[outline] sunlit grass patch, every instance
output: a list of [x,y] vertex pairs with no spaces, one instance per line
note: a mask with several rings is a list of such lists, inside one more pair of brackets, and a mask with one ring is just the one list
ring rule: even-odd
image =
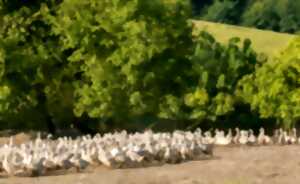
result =
[[295,39],[295,35],[262,30],[237,26],[228,25],[226,24],[215,23],[204,21],[193,21],[195,28],[195,34],[202,30],[208,31],[210,33],[220,42],[227,42],[230,38],[234,37],[238,37],[242,39],[250,38],[252,42],[253,48],[258,52],[264,52],[267,56],[272,57],[285,48],[294,37]]

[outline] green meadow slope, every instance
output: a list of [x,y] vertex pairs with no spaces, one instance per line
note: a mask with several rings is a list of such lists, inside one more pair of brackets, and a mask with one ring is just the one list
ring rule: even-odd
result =
[[203,30],[207,31],[214,35],[217,40],[221,42],[227,42],[230,38],[235,37],[239,37],[242,39],[250,38],[252,42],[253,47],[257,52],[261,52],[266,54],[267,56],[272,57],[278,53],[287,46],[290,41],[296,36],[294,35],[288,34],[262,30],[250,28],[235,26],[225,24],[215,23],[204,21],[193,21],[195,34],[200,31]]

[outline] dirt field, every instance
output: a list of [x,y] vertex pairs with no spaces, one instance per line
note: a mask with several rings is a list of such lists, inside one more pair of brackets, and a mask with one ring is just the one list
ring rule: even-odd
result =
[[84,173],[72,174],[53,176],[47,176],[36,178],[0,178],[0,184],[88,184],[168,184],[172,183],[177,184],[295,184],[300,183],[300,146],[270,146],[266,147],[236,147],[216,148],[215,153],[215,159],[208,160],[188,162],[176,165],[167,165],[154,167],[134,169],[114,170],[110,170],[103,168],[97,168],[92,171]]

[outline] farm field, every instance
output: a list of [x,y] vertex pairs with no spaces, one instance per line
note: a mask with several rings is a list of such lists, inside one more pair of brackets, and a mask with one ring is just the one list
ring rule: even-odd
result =
[[300,34],[300,4],[293,0],[241,0],[229,1],[222,0],[200,1],[196,4],[185,0],[117,0],[113,1],[79,0],[16,1],[0,1],[0,123],[0,184],[282,184],[300,184]]
[[153,167],[133,169],[115,170],[109,170],[105,168],[95,168],[87,172],[78,174],[70,173],[65,175],[47,176],[36,178],[12,178],[8,179],[4,178],[0,179],[0,184],[32,184],[36,183],[43,184],[83,184],[87,183],[92,184],[164,184],[174,183],[179,184],[265,184],[294,184],[300,182],[300,146],[272,146],[252,147],[246,146],[244,147],[217,147],[215,150],[215,157],[211,160],[196,161],[188,162],[176,165],[168,165]]
[[242,39],[246,39],[247,38],[251,39],[253,48],[258,52],[264,53],[272,57],[276,55],[280,51],[284,49],[295,36],[291,34],[272,32],[274,31],[261,30],[257,29],[238,26],[229,25],[225,24],[209,22],[205,21],[196,21],[192,21],[195,26],[195,30],[194,28],[195,34],[201,30],[207,31],[215,37],[219,41],[223,42],[227,42],[230,38],[234,37],[238,37]]

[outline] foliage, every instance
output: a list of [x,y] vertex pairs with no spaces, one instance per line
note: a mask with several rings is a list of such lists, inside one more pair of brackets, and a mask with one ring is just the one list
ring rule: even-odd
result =
[[251,43],[249,39],[244,40],[242,48],[239,48],[238,44],[240,40],[237,38],[232,38],[227,45],[223,45],[216,41],[215,41],[213,37],[205,32],[201,32],[196,42],[194,53],[191,58],[190,68],[188,74],[191,85],[187,89],[184,95],[184,101],[188,111],[188,117],[192,119],[207,119],[215,121],[218,116],[222,116],[232,112],[235,110],[235,105],[240,103],[234,93],[238,82],[245,74],[253,73],[255,69],[255,65],[257,61],[256,54],[251,48]]
[[22,4],[19,6],[12,5],[10,1],[1,1],[1,13],[0,42],[1,80],[0,84],[1,102],[0,108],[1,121],[5,122],[9,122],[8,127],[21,126],[20,121],[23,127],[36,128],[43,128],[46,126],[44,122],[51,116],[56,122],[62,122],[69,119],[71,115],[68,111],[72,112],[70,87],[72,88],[68,82],[64,82],[68,77],[71,78],[72,70],[66,66],[69,64],[64,62],[64,55],[58,46],[58,40],[50,31],[50,27],[49,23],[45,17],[45,14],[50,14],[54,12],[58,2],[47,0],[42,4],[37,3]]
[[197,16],[202,13],[203,9],[205,9],[211,5],[213,1],[214,0],[191,0],[191,2],[193,10],[193,15],[196,16]]
[[[105,119],[110,118],[117,122],[128,120],[137,116],[149,115],[160,118],[177,120],[196,119],[200,120],[207,119],[215,120],[217,116],[224,115],[233,110],[236,100],[233,93],[236,83],[243,75],[253,72],[256,60],[256,56],[250,47],[250,41],[246,40],[242,49],[237,46],[237,38],[231,40],[229,44],[224,46],[217,42],[208,33],[201,33],[196,41],[191,41],[191,28],[186,21],[189,16],[189,8],[185,1],[154,1],[149,4],[145,2],[132,0],[124,2],[118,0],[114,2],[108,1],[101,3],[92,0],[88,1],[65,1],[61,4],[58,14],[59,20],[55,20],[54,32],[60,36],[62,48],[73,50],[73,54],[68,58],[71,63],[79,63],[83,79],[76,82],[75,97],[76,95],[75,112],[78,117],[85,113],[94,118]],[[112,14],[108,17],[103,9],[108,11]],[[87,7],[79,9],[77,7]],[[149,16],[153,14],[158,16]]]
[[260,28],[261,29],[266,29],[283,32],[291,33],[295,33],[299,31],[300,27],[300,12],[299,14],[300,3],[299,1],[291,0],[230,0],[215,0],[205,8],[200,7],[200,8],[197,18],[217,22],[221,22],[226,23]]
[[255,1],[243,15],[241,23],[243,25],[250,26],[254,26],[263,29],[269,29],[282,32],[286,32],[293,33],[299,31],[300,23],[300,16],[299,11],[300,5],[299,1],[281,0],[266,0],[264,1]]
[[244,1],[236,0],[215,0],[207,9],[203,11],[201,18],[202,19],[217,22],[225,22],[231,24],[237,24],[240,20],[240,14],[245,11],[244,10],[247,4],[247,1],[243,0]]
[[216,41],[210,34],[203,32],[196,36],[192,36],[192,26],[188,20],[191,12],[191,6],[187,0],[154,0],[150,1],[140,0],[59,0],[33,1],[19,5],[9,4],[13,1],[7,1],[1,0],[0,5],[1,23],[0,36],[0,121],[18,125],[22,122],[26,127],[45,128],[51,129],[54,123],[56,127],[67,128],[71,123],[79,127],[83,126],[95,128],[87,123],[106,121],[112,127],[130,127],[129,122],[133,122],[144,117],[179,121],[200,122],[205,120],[216,121],[219,117],[230,116],[237,112],[236,107],[243,103],[242,99],[235,94],[239,80],[245,76],[254,72],[257,61],[256,53],[251,49],[251,42],[247,38],[241,45],[238,38],[233,38],[226,44],[222,44]]
[[189,4],[185,1],[158,0],[152,1],[132,0],[128,1],[120,0],[107,0],[103,1],[91,0],[83,1],[79,0],[65,1],[60,5],[56,18],[52,20],[54,25],[53,32],[60,37],[61,47],[65,50],[73,50],[68,60],[72,65],[80,65],[81,78],[75,82],[75,94],[76,100],[74,111],[77,116],[81,116],[86,113],[93,118],[105,119],[110,118],[118,122],[127,120],[133,117],[149,113],[157,114],[163,111],[162,103],[174,103],[173,99],[168,93],[176,93],[180,88],[173,77],[178,69],[184,66],[185,55],[190,50],[188,46],[191,42],[191,28],[188,24],[187,20],[190,9]]
[[280,124],[286,127],[294,126],[300,116],[300,78],[300,57],[299,53],[300,43],[300,39],[298,38],[293,42],[292,42],[288,48],[282,52],[280,56],[274,61],[267,62],[254,73],[244,77],[239,83],[239,88],[237,91],[237,95],[242,97],[246,102],[250,104],[252,109],[258,111],[262,118],[267,118],[272,117],[277,119]]

